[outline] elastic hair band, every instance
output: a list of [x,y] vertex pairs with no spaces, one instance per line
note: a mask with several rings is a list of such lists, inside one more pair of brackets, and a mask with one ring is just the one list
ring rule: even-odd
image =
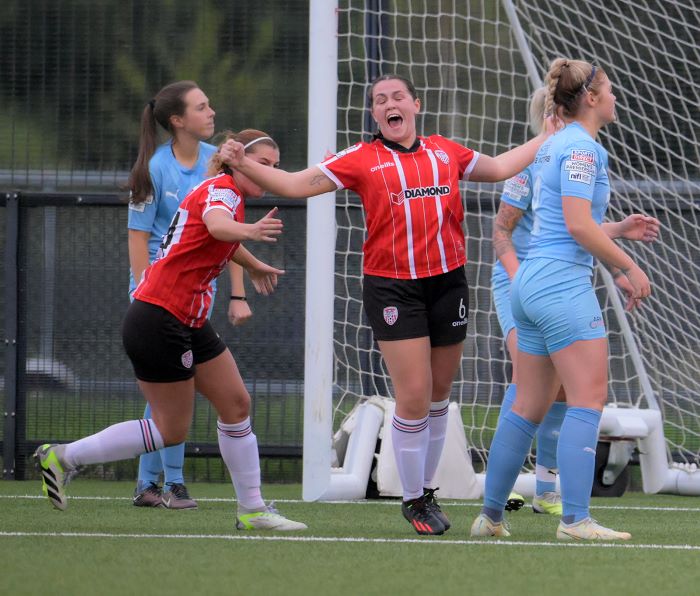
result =
[[244,145],[244,149],[248,148],[254,144],[260,141],[267,140],[274,142],[272,138],[267,136],[262,136],[264,137],[259,137],[251,141]]
[[583,90],[588,90],[589,85],[591,84],[595,76],[596,72],[596,66],[592,66],[592,69],[590,74],[586,80],[583,86]]
[[153,111],[155,108],[156,101],[155,99],[151,99],[148,103],[148,104],[151,108]]

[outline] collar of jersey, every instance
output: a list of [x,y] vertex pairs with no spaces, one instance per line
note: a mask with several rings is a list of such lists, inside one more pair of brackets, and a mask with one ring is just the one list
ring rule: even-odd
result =
[[386,139],[379,132],[374,135],[374,140],[380,140],[386,148],[401,153],[412,153],[417,151],[421,147],[421,142],[418,136],[417,136],[415,141],[411,147],[407,148],[402,145]]

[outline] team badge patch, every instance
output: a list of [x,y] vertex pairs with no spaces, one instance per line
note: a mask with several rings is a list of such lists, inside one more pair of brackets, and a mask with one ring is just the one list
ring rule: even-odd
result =
[[193,355],[192,350],[189,350],[184,353],[183,353],[181,357],[181,361],[184,367],[188,369],[192,367],[193,363]]
[[398,318],[398,308],[394,306],[390,306],[383,309],[383,316],[386,323],[391,326],[395,324]]
[[450,161],[448,154],[442,150],[436,150],[435,153],[436,157],[444,164],[447,165],[451,162]]

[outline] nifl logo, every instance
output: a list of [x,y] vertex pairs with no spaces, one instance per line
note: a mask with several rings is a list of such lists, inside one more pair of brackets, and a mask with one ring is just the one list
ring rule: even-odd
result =
[[450,186],[446,185],[441,186],[419,187],[406,189],[397,194],[391,192],[391,201],[395,204],[402,205],[405,200],[410,200],[416,198],[421,198],[448,195],[451,191]]
[[595,328],[604,327],[604,321],[601,316],[595,316],[590,323],[590,328],[595,329]]
[[390,306],[383,309],[383,317],[386,323],[391,326],[395,324],[398,319],[398,308],[394,306]]
[[448,154],[442,150],[435,150],[435,155],[443,164],[447,165],[451,162],[450,161]]

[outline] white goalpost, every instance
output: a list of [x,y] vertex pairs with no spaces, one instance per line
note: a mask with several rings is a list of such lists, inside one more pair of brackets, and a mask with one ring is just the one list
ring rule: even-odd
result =
[[[597,267],[595,281],[609,333],[609,399],[601,425],[601,439],[610,445],[598,480],[607,486],[619,482],[631,457],[639,457],[644,491],[700,494],[700,359],[700,107],[700,6],[680,0],[626,0],[561,2],[557,0],[418,0],[311,0],[310,9],[309,114],[308,164],[318,163],[326,153],[355,143],[371,132],[365,101],[368,82],[380,73],[395,72],[413,80],[423,101],[418,134],[438,133],[489,155],[499,153],[526,140],[528,95],[540,84],[550,60],[561,55],[599,63],[611,75],[618,104],[618,122],[604,129],[600,139],[609,152],[612,194],[609,218],[617,220],[633,212],[646,212],[662,220],[661,240],[652,245],[624,244],[652,280],[653,294],[638,313],[626,314],[609,274]],[[357,197],[346,191],[311,199],[308,208],[303,497],[307,500],[363,499],[371,473],[381,495],[397,494],[382,425],[392,406],[390,383],[361,306],[363,212]],[[452,391],[448,442],[439,471],[441,488],[451,487],[456,495],[476,497],[510,370],[490,294],[492,220],[498,205],[501,185],[467,184],[462,188],[466,211],[467,275],[472,291],[468,335],[461,366]],[[533,474],[523,473],[517,486],[529,494]]]

